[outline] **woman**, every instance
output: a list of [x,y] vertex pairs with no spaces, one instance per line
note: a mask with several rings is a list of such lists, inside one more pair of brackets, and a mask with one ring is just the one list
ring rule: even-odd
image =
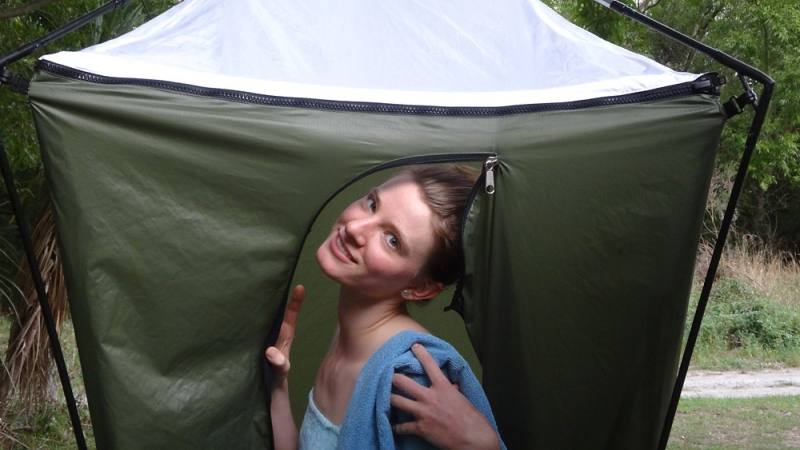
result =
[[[369,421],[380,420],[363,404],[386,397],[397,410],[411,414],[414,420],[393,424],[395,435],[416,435],[441,448],[500,448],[500,442],[492,425],[493,419],[483,392],[473,392],[485,413],[478,412],[444,375],[424,347],[410,344],[421,342],[430,348],[473,387],[477,383],[459,355],[451,361],[453,349],[445,343],[430,336],[425,329],[411,318],[406,309],[407,302],[426,301],[436,296],[446,285],[456,280],[462,267],[459,230],[460,219],[475,180],[472,170],[457,166],[428,166],[409,169],[392,178],[346,208],[337,219],[328,237],[317,250],[316,259],[323,272],[341,285],[338,306],[338,328],[317,373],[299,439],[300,447],[319,449],[347,445],[395,446],[391,434],[368,436],[375,428]],[[294,289],[276,346],[268,348],[265,353],[275,372],[270,406],[276,449],[293,449],[298,447],[298,434],[290,411],[288,388],[289,356],[296,318],[304,295],[302,285]],[[402,375],[390,375],[396,361],[409,355],[408,347],[419,360],[432,383],[425,387]],[[387,370],[392,384],[406,395],[389,394],[391,386],[378,387]],[[414,441],[401,438],[397,440],[401,446]],[[354,395],[354,407],[348,408]]]

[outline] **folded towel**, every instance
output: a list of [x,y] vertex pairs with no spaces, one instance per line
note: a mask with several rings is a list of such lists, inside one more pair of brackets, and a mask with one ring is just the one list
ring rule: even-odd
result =
[[[364,449],[435,448],[414,436],[398,435],[396,442],[392,426],[397,415],[391,413],[390,396],[392,389],[392,377],[395,372],[405,374],[427,386],[430,385],[423,368],[410,349],[414,343],[420,343],[426,348],[451,382],[458,383],[460,390],[485,417],[497,432],[497,428],[490,405],[481,385],[462,356],[448,343],[434,336],[417,332],[406,331],[395,335],[373,354],[362,369],[355,386],[344,421],[341,426],[337,448],[341,450]],[[501,439],[501,448],[506,448]]]

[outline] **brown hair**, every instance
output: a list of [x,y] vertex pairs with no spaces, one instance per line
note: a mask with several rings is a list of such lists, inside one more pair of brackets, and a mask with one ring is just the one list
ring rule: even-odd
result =
[[437,243],[422,272],[429,276],[432,280],[448,285],[454,282],[460,277],[463,266],[463,251],[461,247],[460,227],[462,218],[474,185],[478,175],[478,171],[469,166],[453,164],[438,164],[425,166],[417,166],[404,170],[421,189],[425,200],[438,220],[434,220],[434,231]]

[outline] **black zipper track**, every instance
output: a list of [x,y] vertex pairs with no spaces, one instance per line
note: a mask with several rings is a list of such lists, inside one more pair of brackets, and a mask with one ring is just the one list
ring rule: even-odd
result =
[[[408,165],[464,162],[473,161],[483,161],[491,156],[497,157],[496,152],[471,152],[467,153],[436,154],[412,156],[400,158],[376,165],[352,178],[330,195],[320,206],[305,230],[298,254],[298,258],[306,244],[307,239],[314,224],[325,207],[341,192],[354,183],[370,175],[380,171]],[[298,261],[295,261],[283,294],[282,300],[275,321],[265,344],[265,348],[274,345],[277,339],[291,288],[291,284],[294,279]],[[268,363],[264,362],[265,372],[265,378],[270,377],[266,374],[271,370]],[[474,195],[470,195],[469,206],[474,199]],[[480,176],[478,182],[484,177]]]
[[[352,178],[329,196],[325,201],[318,209],[307,229],[301,247],[305,244],[305,240],[309,234],[314,223],[323,210],[331,200],[348,187],[354,183],[372,174],[385,170],[402,166],[424,164],[453,163],[475,161],[483,161],[492,156],[497,157],[497,153],[493,152],[467,152],[469,153],[432,154],[404,157],[389,161],[376,165]],[[473,193],[470,197],[470,205],[474,195]]]
[[536,112],[568,110],[646,102],[673,97],[701,94],[719,95],[718,88],[724,81],[715,73],[705,74],[693,81],[629,94],[566,102],[517,105],[494,107],[450,107],[423,105],[407,105],[371,102],[357,102],[265,95],[233,90],[201,87],[182,83],[136,78],[123,78],[102,76],[79,70],[45,60],[37,60],[35,68],[56,75],[99,84],[143,86],[191,95],[218,98],[232,101],[273,106],[355,112],[365,112],[410,115],[487,117]]
[[[464,235],[469,213],[479,193],[485,190],[486,176],[486,167],[484,165],[479,176],[474,184],[466,203],[460,219],[459,228],[459,234],[461,257],[461,264],[460,273],[453,294],[449,303],[444,309],[445,311],[454,310],[463,318],[463,290],[466,272],[466,263],[464,251],[465,247]],[[495,173],[499,172],[500,165],[498,159],[498,163],[493,169]]]

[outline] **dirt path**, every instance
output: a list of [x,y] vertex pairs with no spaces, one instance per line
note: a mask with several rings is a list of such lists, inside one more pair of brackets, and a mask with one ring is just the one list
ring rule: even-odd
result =
[[790,369],[783,369],[756,371],[717,372],[713,371],[690,371],[687,376],[682,393],[682,397],[755,397],[777,395],[800,395],[800,368],[792,368]]

